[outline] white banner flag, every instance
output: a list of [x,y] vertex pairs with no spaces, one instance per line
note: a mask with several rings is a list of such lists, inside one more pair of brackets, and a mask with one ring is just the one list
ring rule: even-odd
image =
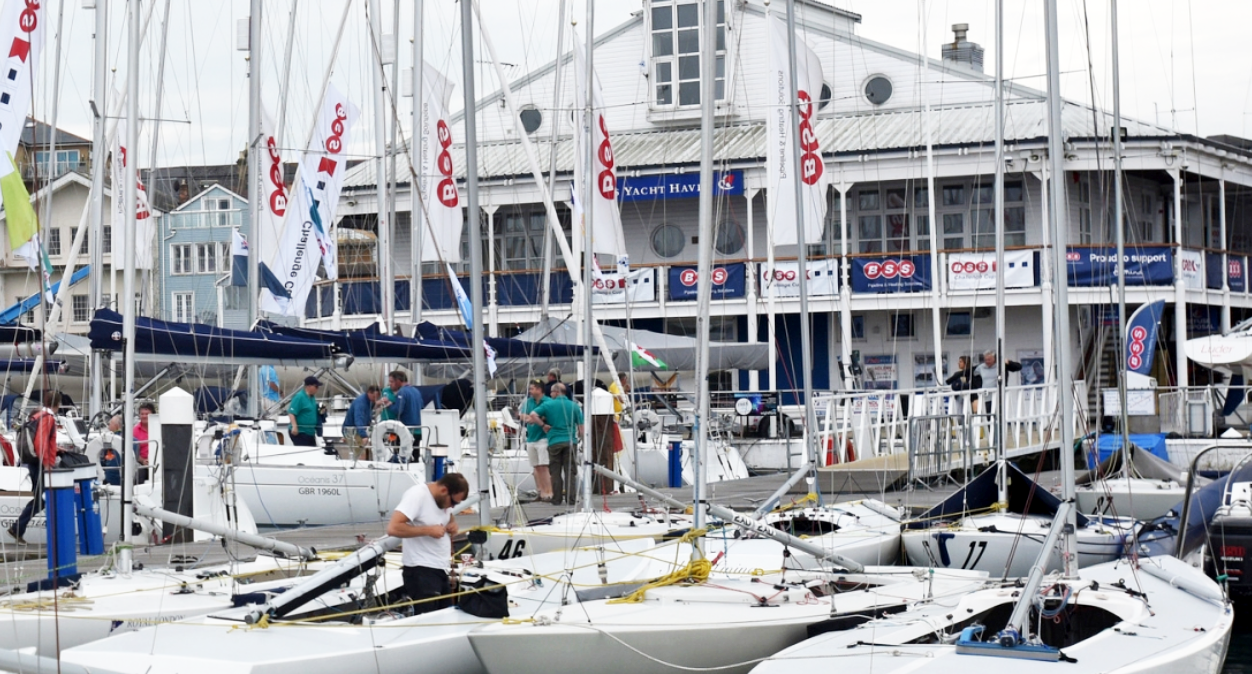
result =
[[[590,204],[592,219],[592,251],[617,256],[627,254],[617,199],[617,183],[613,150],[605,119],[605,106],[598,77],[593,73],[592,93],[593,109],[590,124],[585,120],[587,95],[585,46],[575,29],[572,33],[573,45],[573,66],[575,77],[575,99],[572,106],[576,111],[577,127],[574,131],[575,145],[575,192],[581,196],[587,174],[585,163],[587,146],[586,132],[589,127],[593,153],[591,177]],[[582,238],[581,227],[574,233]],[[586,220],[577,218],[577,222],[580,226]]]
[[[996,262],[994,253],[953,253],[948,255],[948,290],[994,290],[996,286]],[[1005,288],[1033,287],[1035,283],[1034,255],[1032,251],[1004,251],[1005,268]]]
[[260,195],[260,202],[264,207],[260,220],[260,231],[255,250],[260,260],[264,261],[272,258],[272,252],[276,250],[280,239],[287,209],[288,196],[284,183],[284,173],[278,141],[275,136],[277,125],[262,105],[261,118],[261,135],[264,152],[261,156],[262,163],[258,178],[259,184],[252,193]]
[[314,135],[301,164],[291,201],[294,212],[287,220],[274,250],[261,253],[269,268],[291,297],[277,297],[268,290],[262,290],[260,306],[264,311],[287,315],[299,315],[303,310],[314,281],[319,260],[324,264],[328,279],[337,278],[337,249],[331,229],[348,163],[342,156],[349,135],[359,115],[359,109],[346,99],[334,86],[330,85],[318,114]]
[[[772,270],[765,264],[760,265],[760,297],[768,299],[772,285],[775,297],[799,297],[799,262],[776,262]],[[839,282],[839,261],[833,260],[814,260],[806,261],[808,272],[808,284],[807,289],[809,297],[822,296],[833,296],[838,294]]]
[[[1204,257],[1200,251],[1186,250],[1179,250],[1178,255],[1181,269],[1183,286],[1188,289],[1197,290],[1204,290],[1206,286],[1206,280],[1204,272]],[[1116,255],[1112,255],[1114,269],[1116,264]]]
[[629,271],[626,277],[620,272],[601,272],[592,282],[592,304],[603,304],[624,303],[628,298],[631,303],[656,301],[656,268],[643,268]]
[[[113,216],[112,223],[112,248],[116,266],[120,268],[122,263],[117,259],[126,249],[126,227],[128,214],[125,207],[125,176],[129,175],[128,164],[128,149],[125,145],[127,134],[127,121],[118,119],[112,152],[112,164],[111,168]],[[136,221],[134,263],[135,269],[153,269],[153,243],[155,236],[155,224],[152,212],[147,199],[145,187],[136,170],[134,174],[136,183],[136,194],[135,215]]]
[[[34,269],[40,266],[41,254],[38,235],[38,224],[29,206],[29,196],[14,165],[27,117],[31,110],[31,99],[37,78],[39,60],[44,42],[46,13],[42,3],[7,0],[0,11],[0,44],[8,54],[3,63],[6,76],[0,79],[0,181],[6,199],[25,200],[24,204],[6,204],[9,215],[6,221],[11,249],[18,258],[23,259]],[[45,263],[44,267],[45,287],[49,276]],[[13,215],[24,210],[25,216]]]
[[438,71],[428,64],[424,64],[422,83],[422,130],[418,139],[420,188],[425,207],[424,213],[415,199],[413,208],[416,215],[413,221],[421,236],[421,260],[426,261],[461,262],[460,244],[464,218],[453,172],[454,168],[450,152],[452,141],[447,108],[454,86]]
[[[817,105],[823,83],[823,74],[820,60],[810,47],[796,36],[797,70],[797,99],[799,103],[799,137],[795,149],[792,142],[793,124],[787,27],[784,19],[767,12],[769,51],[768,73],[767,172],[768,217],[771,224],[771,241],[774,246],[797,245],[795,179],[802,181],[801,199],[805,243],[815,243],[821,240],[826,210],[826,193],[829,179],[824,167],[819,140],[815,132]],[[800,153],[799,176],[795,175],[796,160],[793,154],[796,150]]]

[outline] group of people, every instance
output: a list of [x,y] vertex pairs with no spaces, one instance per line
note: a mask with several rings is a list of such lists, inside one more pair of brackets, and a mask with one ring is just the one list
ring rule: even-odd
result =
[[[957,363],[957,370],[945,381],[955,391],[961,391],[997,388],[1001,371],[997,361],[997,353],[993,350],[988,350],[982,353],[982,361],[976,365],[972,363],[970,358],[966,356],[959,356]],[[1004,372],[1019,372],[1023,369],[1021,363],[1007,359],[1004,364]],[[987,401],[986,413],[991,414],[993,410],[992,401]]]
[[407,427],[413,438],[415,448],[422,438],[421,412],[425,402],[420,390],[408,383],[407,373],[397,370],[388,374],[388,385],[385,389],[375,385],[368,386],[365,391],[355,398],[349,407],[343,422],[343,437],[354,446],[365,445],[375,419],[384,420],[397,420]]

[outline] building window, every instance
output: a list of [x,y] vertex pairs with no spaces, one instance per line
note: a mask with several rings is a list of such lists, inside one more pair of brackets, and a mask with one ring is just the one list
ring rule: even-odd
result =
[[[648,15],[651,38],[651,74],[653,81],[653,108],[665,108],[698,106],[700,102],[702,3],[697,0],[676,0],[672,3],[654,2]],[[716,4],[716,32],[715,95],[717,100],[725,100],[726,30],[725,3],[719,0]]]
[[203,274],[213,274],[217,273],[219,268],[218,261],[218,244],[215,242],[208,242],[195,245],[196,257],[196,273]]
[[958,312],[949,312],[945,332],[946,336],[952,337],[969,336],[972,332],[972,317],[970,312],[966,311]]
[[960,249],[964,248],[964,213],[945,213],[942,215],[943,227],[943,249],[947,250]]
[[62,243],[61,228],[57,227],[48,227],[47,232],[46,253],[50,256],[60,256],[62,253]]
[[72,296],[72,320],[76,323],[86,323],[90,321],[91,315],[88,295],[76,294]]
[[[52,177],[58,177],[70,171],[78,170],[80,163],[80,150],[56,150],[55,165],[52,170]],[[50,157],[48,151],[36,151],[35,160],[38,165],[38,170],[47,177],[48,167]]]
[[34,325],[36,322],[36,317],[35,310],[31,309],[22,315],[21,320],[23,324],[28,325]]
[[112,225],[104,225],[103,228],[102,253],[107,255],[112,253]]
[[735,255],[743,249],[745,233],[741,225],[733,220],[728,219],[718,224],[714,242],[714,248],[719,254],[727,256]]
[[680,254],[685,246],[685,237],[681,229],[673,225],[663,223],[654,229],[651,236],[651,245],[654,252],[659,256],[665,258],[673,258]]
[[[811,258],[818,258],[839,255],[843,254],[842,243],[840,233],[841,209],[840,195],[834,191],[831,204],[827,209],[821,242],[816,244],[809,244],[806,254]],[[855,240],[850,224],[844,234],[848,242]]]
[[172,294],[174,314],[173,318],[174,322],[191,323],[194,319],[194,293],[189,292]]
[[174,275],[187,275],[193,273],[193,246],[190,244],[172,244],[170,256],[171,260],[171,273]]
[[851,338],[854,340],[865,340],[864,320],[864,316],[858,316],[852,316],[851,327]]
[[503,218],[503,248],[501,258],[501,269],[508,270],[541,269],[543,265],[543,251],[544,229],[546,225],[546,214],[541,212],[506,214]]
[[912,313],[901,312],[892,314],[890,316],[891,337],[894,339],[914,338],[914,325]]

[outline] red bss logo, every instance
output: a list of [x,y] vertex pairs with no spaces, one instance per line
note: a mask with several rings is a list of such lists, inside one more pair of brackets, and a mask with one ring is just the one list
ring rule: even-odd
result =
[[[685,286],[689,287],[695,285],[698,280],[698,274],[696,270],[690,269],[686,269],[681,272],[680,277],[680,282]],[[715,285],[722,285],[726,282],[728,275],[724,268],[715,268],[712,273],[712,280]]]
[[626,283],[625,279],[595,279],[593,282],[593,290],[611,290],[622,289],[626,287]]
[[1189,259],[1182,259],[1181,262],[1183,272],[1193,272],[1198,273],[1200,270],[1198,261]]
[[881,262],[870,262],[865,265],[864,272],[867,279],[874,280],[879,278],[890,279],[897,277],[904,278],[909,278],[913,276],[916,270],[914,263],[908,260],[889,260]]
[[1071,251],[1066,253],[1066,260],[1069,262],[1080,262],[1082,259],[1082,255],[1078,252]]
[[1228,273],[1230,278],[1242,278],[1242,264],[1237,261],[1230,261],[1228,264]]
[[1127,365],[1132,369],[1138,369],[1143,363],[1142,355],[1145,350],[1145,341],[1147,334],[1147,330],[1141,326],[1135,326],[1130,332],[1131,341],[1128,347],[1131,355],[1127,358]]
[[980,261],[976,263],[972,261],[958,262],[952,264],[951,269],[954,274],[968,273],[967,274],[977,273],[981,274],[990,271],[994,272],[996,268],[994,262],[989,263],[985,261]]

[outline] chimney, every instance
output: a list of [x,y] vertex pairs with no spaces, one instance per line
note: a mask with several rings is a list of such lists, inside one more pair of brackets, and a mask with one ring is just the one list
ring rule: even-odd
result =
[[178,204],[181,205],[188,201],[190,197],[188,185],[186,179],[180,179],[178,183]]
[[942,61],[956,63],[979,72],[983,72],[983,61],[984,51],[983,46],[967,41],[968,24],[964,23],[953,24],[954,40],[950,43],[945,43],[942,47]]

